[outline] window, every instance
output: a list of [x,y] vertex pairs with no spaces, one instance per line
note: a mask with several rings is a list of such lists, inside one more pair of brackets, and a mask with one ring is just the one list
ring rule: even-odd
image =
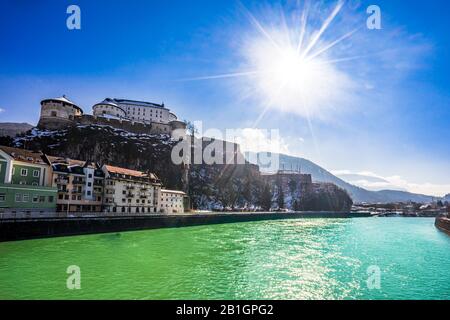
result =
[[92,174],[88,174],[88,178],[92,178]]
[[5,202],[6,200],[6,194],[2,193],[0,193],[0,202]]
[[91,191],[87,191],[87,195],[90,196],[91,195]]
[[[39,200],[39,199],[38,195],[33,195],[32,201],[33,203],[37,203]],[[62,195],[59,195],[60,199],[62,199]]]
[[49,196],[48,198],[48,202],[51,203],[55,202],[54,201],[54,196]]
[[26,169],[21,169],[21,176],[27,176],[28,174],[28,170]]
[[29,194],[23,194],[23,202],[29,202]]
[[39,201],[40,203],[44,203],[45,201],[45,196],[39,196]]
[[38,170],[33,170],[33,177],[39,177],[40,175],[40,171]]
[[15,194],[15,202],[22,202],[22,194]]
[[33,182],[32,184],[33,186],[37,186],[40,185],[36,182]]

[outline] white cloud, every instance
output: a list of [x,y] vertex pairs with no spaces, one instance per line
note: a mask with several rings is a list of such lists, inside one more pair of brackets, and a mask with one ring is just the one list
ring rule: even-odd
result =
[[235,141],[241,145],[241,151],[246,152],[264,152],[285,153],[283,154],[289,153],[289,146],[287,142],[280,136],[278,130],[269,130],[249,128],[242,129],[236,130]]
[[[384,190],[388,189],[393,190],[405,190],[414,193],[438,196],[443,196],[450,193],[450,184],[435,184],[427,182],[425,183],[419,183],[411,182],[398,175],[390,176],[385,177],[369,171],[355,172],[348,170],[336,170],[331,172],[337,176],[354,175],[356,176],[348,182],[370,190]],[[369,181],[369,179],[365,179],[365,177],[370,177],[377,178],[385,181]]]
[[0,109],[0,113],[6,112],[5,111],[5,109],[1,108]]

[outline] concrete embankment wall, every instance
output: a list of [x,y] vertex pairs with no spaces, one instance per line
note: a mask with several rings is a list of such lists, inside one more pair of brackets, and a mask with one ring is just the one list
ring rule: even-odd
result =
[[32,219],[0,220],[0,241],[9,241],[51,237],[117,232],[164,228],[173,228],[214,224],[219,224],[256,221],[308,218],[342,218],[365,217],[369,215],[361,214],[353,214],[337,212],[333,213],[315,212],[304,212],[300,213],[243,213],[221,214],[164,215],[125,217],[100,217],[78,218],[40,218]]
[[435,224],[437,228],[438,228],[444,232],[446,232],[449,236],[450,234],[450,218],[438,217],[437,216]]

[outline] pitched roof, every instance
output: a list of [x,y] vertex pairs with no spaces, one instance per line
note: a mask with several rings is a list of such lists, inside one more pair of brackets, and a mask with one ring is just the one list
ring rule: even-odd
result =
[[110,100],[114,100],[113,101],[119,104],[134,105],[144,107],[153,107],[166,109],[164,105],[164,103],[160,104],[149,102],[134,100],[125,99],[121,99],[120,99],[115,98]]
[[175,190],[161,189],[162,194],[163,192],[166,193],[178,194],[182,195],[186,195],[186,193],[182,191]]
[[[47,154],[47,159],[49,160],[51,164],[64,164],[70,166],[79,166],[83,167],[86,165],[86,161],[79,160],[66,158],[62,157],[48,156]],[[96,168],[96,167],[95,163],[89,162],[88,161],[87,166],[92,168]]]
[[109,165],[105,165],[106,168],[108,172],[118,174],[131,176],[141,178],[159,179],[156,175],[152,173],[148,174],[140,171],[123,168]]
[[119,167],[109,165],[105,165],[106,168],[108,172],[113,173],[126,175],[138,177],[145,177],[146,175],[146,174],[140,171],[133,170]]
[[50,98],[42,100],[41,105],[43,102],[50,101],[58,101],[69,104],[80,110],[82,112],[84,111],[76,104],[70,100],[64,95],[62,97],[52,98]]
[[42,157],[44,153],[38,152],[36,152],[28,150],[10,147],[2,146],[0,146],[0,149],[6,153],[15,160],[20,161],[36,164],[46,164]]

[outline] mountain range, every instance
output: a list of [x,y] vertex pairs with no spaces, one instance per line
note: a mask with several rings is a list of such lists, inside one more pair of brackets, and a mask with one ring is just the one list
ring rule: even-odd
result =
[[[278,155],[280,169],[293,170],[299,170],[303,173],[311,174],[314,182],[328,182],[333,183],[341,188],[346,190],[352,198],[355,203],[360,203],[364,202],[371,203],[410,202],[426,203],[432,201],[437,198],[431,196],[412,193],[400,190],[389,190],[373,191],[362,188],[347,182],[311,161],[303,158],[280,154],[271,153],[269,156],[275,159]],[[248,161],[260,165],[260,171],[270,171],[255,160],[268,155],[267,153],[252,153],[246,152],[245,155]]]
[[3,136],[7,136],[14,137],[19,134],[24,133],[32,129],[34,126],[30,124],[26,123],[10,123],[6,122],[4,123],[0,123],[0,137]]

